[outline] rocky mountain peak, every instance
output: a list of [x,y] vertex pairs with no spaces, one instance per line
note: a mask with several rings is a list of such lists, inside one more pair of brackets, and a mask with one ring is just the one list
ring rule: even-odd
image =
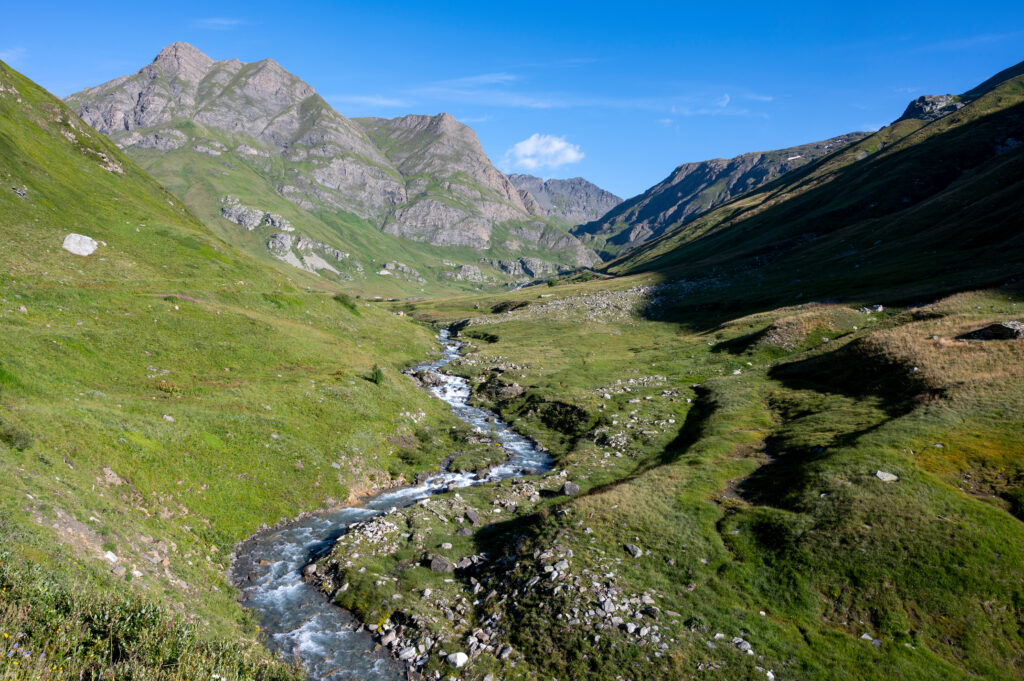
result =
[[208,56],[190,44],[183,42],[175,42],[163,48],[153,60],[153,65],[157,66],[166,76],[173,78],[180,78],[197,84],[203,78],[215,62]]
[[580,177],[563,180],[559,179],[544,179],[526,174],[512,174],[508,178],[522,196],[524,205],[533,214],[561,219],[575,225],[582,224],[599,218],[622,202],[621,198]]

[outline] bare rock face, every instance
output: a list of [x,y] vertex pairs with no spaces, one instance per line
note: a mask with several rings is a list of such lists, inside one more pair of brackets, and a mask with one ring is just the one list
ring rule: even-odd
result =
[[597,220],[622,202],[621,198],[579,177],[564,180],[558,179],[545,180],[528,174],[513,174],[508,178],[521,194],[529,194],[529,199],[524,198],[524,202],[534,215],[559,218],[568,222],[573,226]]
[[[391,119],[349,119],[332,109],[311,87],[270,58],[248,64],[235,59],[216,62],[187,43],[175,43],[161,50],[153,62],[134,73],[72,95],[66,99],[85,121],[129,151],[154,150],[167,154],[201,154],[215,158],[232,157],[269,179],[279,194],[304,210],[352,214],[393,235],[434,246],[490,249],[495,225],[535,222],[542,213],[533,197],[523,194],[490,162],[473,130],[444,113],[433,116],[414,115]],[[565,230],[541,240],[542,229],[531,245],[555,250],[551,259],[576,265],[594,262],[594,254]],[[221,205],[223,216],[252,231],[263,218],[245,214],[239,206]],[[226,163],[225,172],[236,172]]]
[[917,98],[910,103],[902,116],[896,120],[917,119],[930,121],[940,118],[961,108],[967,103],[961,97],[949,94],[944,95],[925,95]]

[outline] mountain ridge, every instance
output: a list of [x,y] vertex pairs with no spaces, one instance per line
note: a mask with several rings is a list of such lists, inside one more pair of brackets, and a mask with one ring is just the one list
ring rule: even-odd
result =
[[772,151],[752,152],[727,159],[720,158],[681,164],[666,179],[639,195],[623,202],[598,219],[572,228],[573,234],[600,250],[607,257],[618,255],[660,236],[675,226],[685,223],[718,206],[862,137],[868,133],[850,133],[825,140]]
[[[110,137],[166,185],[190,201],[190,207],[216,228],[222,201],[227,195],[259,210],[281,214],[313,241],[371,262],[371,268],[332,261],[328,250],[316,252],[340,272],[320,271],[323,276],[341,276],[366,286],[396,286],[401,278],[385,281],[375,277],[376,263],[391,262],[397,253],[417,272],[404,287],[419,290],[421,282],[443,287],[460,280],[475,286],[522,280],[521,265],[491,266],[490,261],[514,263],[522,256],[541,261],[550,273],[597,263],[597,256],[562,227],[531,210],[506,176],[493,166],[472,130],[446,113],[433,116],[413,115],[390,119],[350,119],[336,111],[306,83],[269,58],[247,64],[235,59],[215,61],[188,43],[173,43],[137,72],[73,94],[65,99],[87,123]],[[275,258],[293,264],[304,255],[284,248],[271,229],[257,229],[261,244],[221,226],[219,234],[251,250],[268,250]],[[287,200],[272,205],[271,196]]]
[[[562,179],[545,179],[527,174],[510,174],[509,179],[518,190],[529,194],[536,203],[534,210],[545,217],[561,219],[573,226],[596,220],[621,203],[622,199],[614,194],[581,177]],[[524,197],[524,204],[530,200]]]

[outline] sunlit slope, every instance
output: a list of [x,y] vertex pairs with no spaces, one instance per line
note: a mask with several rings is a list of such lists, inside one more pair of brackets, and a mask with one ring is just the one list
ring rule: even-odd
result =
[[[232,678],[269,678],[282,673],[251,640],[253,627],[235,601],[225,571],[232,544],[265,524],[338,502],[436,464],[461,437],[447,411],[397,372],[435,349],[429,330],[333,291],[329,282],[298,270],[286,275],[232,248],[208,230],[182,204],[54,97],[0,63],[0,262],[0,517],[0,578],[6,589],[0,608],[0,630],[23,633],[20,643],[87,675],[114,667],[117,678],[206,678],[232,668]],[[61,247],[72,232],[96,240],[95,252],[79,256]],[[201,625],[194,633],[170,622],[159,608],[180,612]],[[137,593],[141,608],[117,605]],[[380,383],[368,380],[376,364],[384,370]],[[89,613],[103,611],[112,620],[89,619]]]

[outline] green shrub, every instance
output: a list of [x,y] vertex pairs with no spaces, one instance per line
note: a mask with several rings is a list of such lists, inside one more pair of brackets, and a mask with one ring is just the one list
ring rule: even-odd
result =
[[357,316],[362,316],[355,302],[352,297],[345,293],[339,292],[334,295],[333,299],[345,307],[351,312]]

